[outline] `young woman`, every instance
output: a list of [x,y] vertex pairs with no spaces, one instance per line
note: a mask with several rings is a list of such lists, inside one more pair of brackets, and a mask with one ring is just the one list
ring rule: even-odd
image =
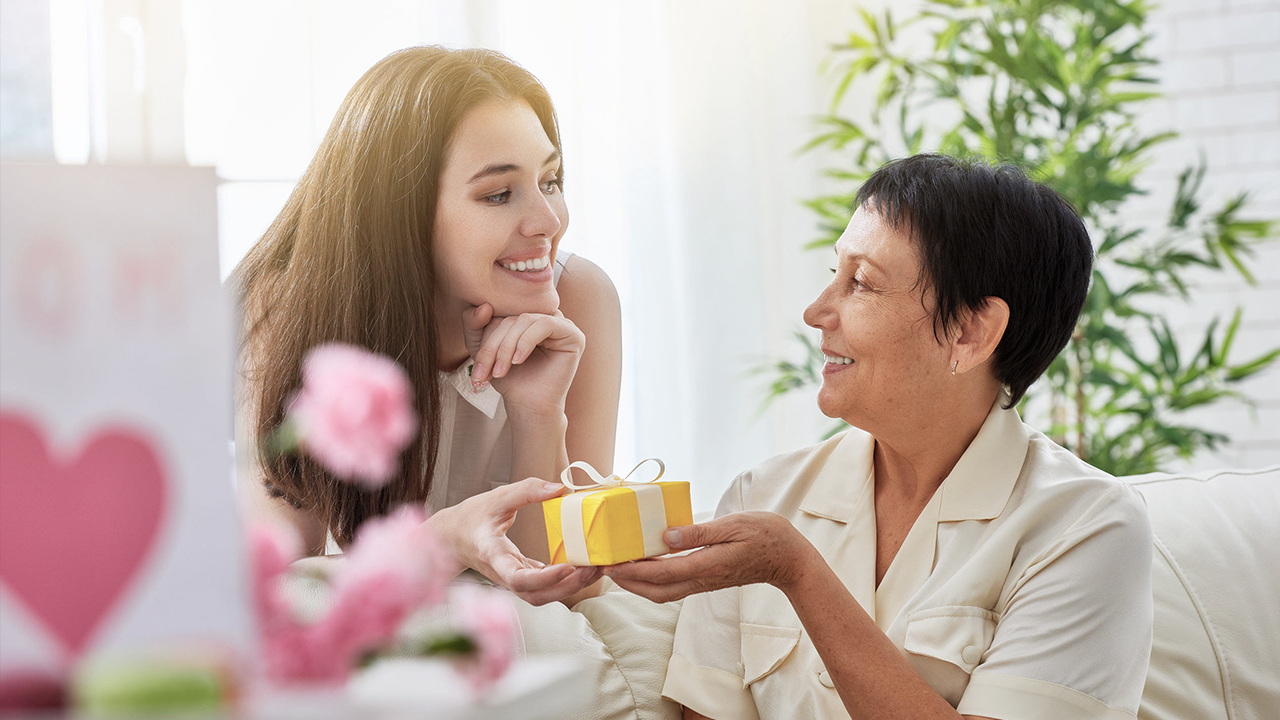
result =
[[519,508],[557,495],[559,485],[548,483],[572,459],[611,469],[621,370],[620,316],[617,295],[606,274],[585,259],[557,253],[569,219],[563,193],[562,153],[555,115],[548,93],[530,73],[493,51],[417,47],[394,53],[371,68],[351,90],[285,208],[236,270],[244,319],[239,436],[250,444],[281,422],[289,396],[299,387],[302,358],[310,348],[330,340],[356,344],[398,360],[414,381],[423,437],[403,454],[400,475],[377,492],[339,481],[306,457],[263,458],[246,483],[252,513],[289,522],[312,553],[349,543],[362,521],[404,503],[426,503],[434,513],[430,520],[462,562],[535,604],[568,598],[597,580],[597,570],[540,563],[547,550],[538,515],[508,532]]

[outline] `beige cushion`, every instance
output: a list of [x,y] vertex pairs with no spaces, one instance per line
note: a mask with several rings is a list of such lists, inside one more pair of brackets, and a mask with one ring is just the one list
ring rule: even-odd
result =
[[1139,712],[1139,720],[1264,720],[1280,713],[1280,466],[1276,467],[1249,471],[1225,471],[1183,476],[1155,474],[1126,478],[1143,494],[1149,507],[1155,545],[1153,566],[1154,638],[1150,667]]
[[526,650],[529,655],[549,653],[570,655],[584,664],[592,676],[595,695],[578,713],[571,716],[574,720],[677,720],[681,717],[681,706],[660,697],[680,603],[657,604],[622,590],[606,579],[606,590],[601,596],[581,601],[571,611],[559,602],[537,607],[516,600]]

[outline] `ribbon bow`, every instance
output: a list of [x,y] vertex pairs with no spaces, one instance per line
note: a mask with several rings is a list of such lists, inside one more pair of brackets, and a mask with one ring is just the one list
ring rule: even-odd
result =
[[[571,492],[587,490],[621,487],[625,485],[638,485],[654,483],[663,476],[666,467],[660,458],[647,458],[641,461],[624,476],[620,477],[615,473],[603,478],[594,467],[585,462],[579,461],[570,464],[561,474],[561,481]],[[642,466],[651,461],[658,463],[659,471],[655,477],[648,480],[630,481],[629,478]],[[593,485],[575,485],[572,480],[572,470],[576,467],[587,473],[593,481]]]

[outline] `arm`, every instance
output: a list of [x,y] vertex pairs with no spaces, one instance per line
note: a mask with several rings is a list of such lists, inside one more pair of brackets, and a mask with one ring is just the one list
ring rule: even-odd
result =
[[627,589],[661,603],[699,592],[760,582],[772,584],[786,594],[823,661],[851,717],[957,718],[962,717],[921,678],[868,616],[817,551],[786,519],[773,513],[747,512],[729,515],[712,522],[668,530],[667,543],[673,550],[704,547],[696,552],[680,557],[643,561],[606,568],[605,573]]
[[[584,459],[605,471],[611,470],[621,372],[621,332],[617,294],[607,276],[591,262],[575,257],[569,261],[559,284],[562,311],[553,316],[539,314],[495,319],[488,305],[467,312],[462,323],[475,361],[472,379],[493,381],[503,395],[512,433],[511,484],[442,511],[433,518],[447,537],[480,538],[475,542],[455,542],[455,551],[464,562],[537,604],[559,598],[568,605],[597,594],[599,571],[593,568],[545,567],[536,558],[546,558],[545,533],[537,507],[529,508],[518,521],[514,512],[522,505],[554,497],[561,485],[543,486],[531,478],[556,479],[570,459]],[[508,528],[515,545],[505,537]]]
[[[561,312],[582,330],[588,340],[565,402],[565,411],[568,421],[565,441],[570,461],[585,461],[604,474],[612,473],[622,369],[622,341],[620,303],[616,290],[606,273],[593,263],[576,254],[567,262],[558,286]],[[580,600],[598,595],[601,585],[597,582],[564,600],[570,608]]]
[[622,370],[622,336],[619,297],[609,277],[598,266],[575,254],[567,263],[558,286],[561,312],[584,333],[587,342],[565,402],[568,425],[565,440],[570,461],[586,461],[603,474],[612,473]]

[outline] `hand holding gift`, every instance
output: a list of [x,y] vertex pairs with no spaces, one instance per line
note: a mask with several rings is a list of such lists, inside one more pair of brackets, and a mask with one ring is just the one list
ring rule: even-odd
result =
[[[566,562],[576,566],[604,566],[665,554],[671,551],[662,538],[667,528],[692,524],[692,516],[689,483],[682,481],[657,482],[666,470],[661,460],[651,457],[638,464],[623,478],[613,474],[603,478],[592,466],[582,462],[571,463],[561,474],[561,481],[572,493],[542,502],[552,563]],[[650,480],[634,481],[629,478],[649,461],[658,464],[658,474]],[[571,481],[573,468],[579,468],[590,476],[595,485],[578,486]]]

